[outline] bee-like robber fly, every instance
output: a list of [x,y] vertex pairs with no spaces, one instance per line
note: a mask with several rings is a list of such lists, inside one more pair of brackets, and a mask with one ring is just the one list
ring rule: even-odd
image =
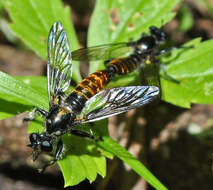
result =
[[[150,27],[150,35],[143,34],[139,40],[133,42],[113,44],[104,45],[80,49],[72,52],[72,57],[66,34],[61,22],[55,22],[51,29],[48,38],[48,52],[47,75],[48,86],[49,106],[49,111],[37,108],[30,113],[28,118],[25,118],[26,121],[33,121],[38,111],[45,119],[44,125],[46,131],[42,133],[32,133],[29,138],[30,142],[29,146],[33,148],[33,160],[36,160],[38,156],[41,152],[52,152],[54,144],[57,144],[54,160],[47,165],[50,165],[60,159],[63,151],[63,144],[61,138],[62,135],[69,133],[79,136],[94,139],[94,136],[85,132],[75,129],[76,125],[100,120],[115,115],[126,112],[130,110],[144,105],[149,103],[159,96],[161,90],[156,86],[138,86],[120,87],[108,89],[103,89],[115,75],[124,75],[131,72],[142,64],[149,64],[153,57],[158,55],[157,46],[166,39],[166,35],[162,30],[155,27]],[[106,64],[106,69],[91,74],[80,83],[77,86],[69,95],[65,94],[71,82],[72,70],[72,60],[108,60]],[[131,49],[133,51],[127,56],[116,59],[109,59],[119,57],[119,51],[125,50],[126,51]],[[91,111],[91,105],[97,102]]]

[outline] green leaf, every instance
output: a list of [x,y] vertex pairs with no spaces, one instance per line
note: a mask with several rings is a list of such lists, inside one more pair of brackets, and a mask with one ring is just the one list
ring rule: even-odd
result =
[[141,85],[140,83],[139,74],[138,70],[137,70],[133,72],[124,77],[122,76],[123,77],[119,76],[115,76],[110,82],[107,86],[106,88],[111,88],[121,86],[128,86]]
[[116,156],[131,167],[137,174],[144,178],[145,182],[146,181],[156,189],[162,190],[166,190],[167,189],[151,172],[139,161],[130,154],[126,149],[121,146],[115,141],[109,137],[103,137],[104,141],[102,141],[98,142],[98,146],[99,146],[109,152]]
[[18,77],[14,77],[19,80],[20,80],[34,89],[38,91],[45,97],[46,97],[46,101],[48,97],[47,86],[47,79],[46,77],[38,76],[16,76]]
[[[106,172],[106,164],[105,155],[106,151],[104,151],[100,148],[98,148],[95,142],[87,139],[85,139],[71,135],[64,135],[63,138],[63,142],[65,145],[65,150],[66,150],[64,158],[58,162],[63,174],[65,181],[65,187],[75,185],[87,178],[91,183],[95,180],[98,174],[105,178]],[[103,120],[96,123],[92,125],[94,126],[86,125],[77,126],[76,129],[90,133],[97,137],[102,136],[108,136],[107,125],[107,120]],[[108,157],[112,158],[111,154],[107,153]]]
[[14,78],[2,72],[0,72],[0,82],[1,80],[0,87],[0,119],[4,119],[15,116],[16,115],[23,112],[31,110],[34,107],[39,107],[48,110],[49,105],[48,104],[48,99],[46,83],[46,78],[42,77],[18,77]]
[[[152,25],[159,27],[173,18],[175,14],[171,12],[180,0],[163,0],[159,1],[153,0],[133,0],[135,1],[129,0],[97,0],[94,12],[93,13],[89,27],[88,42],[88,46],[103,44],[121,42],[129,41],[131,39],[138,39],[143,32],[147,32],[149,27]],[[99,61],[90,64],[90,72],[93,72],[99,69],[103,66]]]
[[[97,148],[94,143],[90,142],[79,137],[73,136],[69,137],[65,136],[63,140],[67,146],[66,145],[66,149],[68,146],[68,152],[66,152],[67,154],[64,159],[59,161],[59,163],[61,170],[62,170],[65,181],[65,187],[75,185],[79,183],[87,178],[90,182],[90,183],[94,181],[96,178],[98,173],[103,177],[105,177],[106,167],[106,161],[104,156],[101,156],[97,149]],[[70,143],[71,138],[72,139],[72,143]]]
[[34,133],[39,133],[39,134],[44,132],[45,131],[44,122],[44,117],[43,119],[40,115],[36,115],[36,117],[34,121],[30,122],[29,127],[28,125],[27,131],[29,134]]
[[13,102],[26,105],[32,106],[36,106],[44,109],[48,109],[47,98],[47,97],[42,95],[39,91],[37,91],[26,84],[2,72],[0,72],[0,82],[1,80],[0,87],[0,94],[2,99]]
[[182,32],[186,32],[190,29],[191,29],[194,24],[194,21],[192,13],[191,13],[189,8],[188,5],[184,4],[181,7],[180,12],[180,16],[179,14],[180,20],[179,30]]
[[[4,99],[0,99],[0,120],[8,118],[13,117],[16,115],[32,108],[32,106],[21,104],[23,103],[17,103],[12,101],[8,101]],[[2,97],[1,93],[0,96],[1,97]],[[6,94],[2,95],[5,96],[5,95]]]
[[162,93],[162,98],[166,101],[179,106],[189,108],[192,103],[203,104],[213,104],[213,81],[212,83],[213,75],[213,68],[212,66],[213,58],[212,54],[213,50],[213,40],[206,41],[201,43],[199,38],[188,43],[183,45],[183,47],[192,47],[187,49],[183,48],[178,50],[173,54],[177,54],[176,57],[168,61],[167,70],[168,74],[179,81],[180,81],[180,85],[173,82],[166,80],[162,77],[161,79]]
[[3,7],[4,9],[3,4],[0,0],[0,15],[2,18],[3,14]]
[[[73,26],[71,22],[70,23],[71,16],[69,7],[63,7],[62,0],[47,0],[43,1],[37,0],[3,0],[4,5],[9,13],[12,20],[11,28],[14,33],[20,38],[34,51],[41,57],[46,60],[47,56],[47,39],[49,31],[54,22],[61,21],[66,31],[71,46],[70,46],[72,50],[76,49],[79,47],[75,31]],[[76,82],[80,82],[81,78],[79,70],[79,62],[73,62],[74,71],[73,73],[73,77]]]

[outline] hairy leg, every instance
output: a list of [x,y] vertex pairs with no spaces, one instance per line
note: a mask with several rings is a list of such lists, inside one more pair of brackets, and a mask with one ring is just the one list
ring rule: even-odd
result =
[[37,113],[40,113],[42,117],[45,117],[46,116],[48,112],[47,112],[44,110],[40,108],[36,108],[30,112],[28,117],[26,117],[22,120],[25,122],[26,121],[33,121],[35,118]]

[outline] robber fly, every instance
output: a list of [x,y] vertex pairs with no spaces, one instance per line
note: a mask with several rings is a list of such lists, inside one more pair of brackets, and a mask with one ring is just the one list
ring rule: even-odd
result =
[[[30,113],[28,118],[25,118],[25,122],[34,120],[37,113],[40,113],[45,119],[44,125],[46,131],[42,133],[32,133],[29,138],[30,142],[29,146],[33,149],[33,160],[36,160],[41,152],[52,152],[55,143],[57,144],[54,159],[48,166],[52,164],[61,158],[63,151],[63,144],[61,138],[63,134],[70,133],[79,136],[94,139],[94,136],[85,132],[76,129],[75,125],[92,122],[125,112],[149,103],[159,96],[159,87],[155,86],[134,86],[105,89],[104,88],[116,74],[121,75],[129,73],[145,62],[148,64],[149,61],[155,53],[155,49],[158,44],[165,39],[165,35],[161,30],[154,27],[150,27],[150,35],[143,35],[138,41],[126,43],[111,44],[81,49],[73,52],[71,57],[71,53],[65,30],[60,22],[55,22],[51,29],[48,38],[48,51],[47,78],[49,102],[49,112],[38,107]],[[123,58],[115,59],[109,59],[106,64],[106,70],[101,70],[91,74],[80,83],[77,86],[70,94],[66,95],[69,86],[71,81],[72,71],[72,59],[79,60],[94,60],[112,58],[118,54],[114,53],[121,48],[134,50],[130,55]],[[92,110],[90,108],[95,101],[96,103]]]
[[[159,55],[166,54],[171,50],[170,48],[166,49],[161,49],[161,45],[166,42],[167,36],[165,32],[160,28],[154,27],[156,26],[152,26],[148,29],[150,34],[143,33],[140,38],[136,41],[125,42],[121,43],[109,44],[102,45],[79,49],[72,52],[72,59],[79,61],[90,61],[105,60],[106,70],[110,72],[112,78],[115,74],[121,75],[125,75],[133,71],[138,67],[142,67],[141,71],[145,71],[142,74],[143,79],[143,84],[152,86],[154,85],[160,87],[160,82],[158,73],[159,69],[155,67],[160,66],[164,73],[164,77],[169,80],[176,82],[176,80],[169,76],[166,72],[163,64],[160,64],[158,59]],[[150,70],[147,73],[146,70]],[[149,78],[153,78],[150,81]]]

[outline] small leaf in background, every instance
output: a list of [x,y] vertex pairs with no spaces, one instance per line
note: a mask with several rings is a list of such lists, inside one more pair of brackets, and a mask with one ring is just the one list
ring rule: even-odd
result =
[[[54,22],[61,21],[66,31],[70,44],[71,50],[77,49],[79,47],[75,31],[71,21],[70,7],[63,7],[62,0],[47,0],[43,1],[35,0],[3,0],[3,3],[9,13],[12,20],[11,28],[14,33],[20,38],[34,51],[41,57],[46,60],[47,58],[47,39],[49,31]],[[80,82],[81,78],[79,70],[79,62],[73,62],[74,71],[73,73],[73,77],[76,82]]]
[[180,81],[180,85],[173,82],[166,80],[162,77],[161,80],[162,91],[163,93],[162,97],[164,101],[170,102],[181,107],[189,108],[192,103],[203,104],[213,104],[213,81],[212,83],[213,75],[213,66],[212,68],[213,58],[212,54],[213,50],[213,40],[206,41],[201,43],[199,38],[194,40],[182,46],[185,47],[191,47],[186,50],[183,48],[176,51],[182,52],[177,55],[177,58],[170,60],[171,64],[168,64],[167,67],[168,74],[179,81]]
[[[96,4],[95,9],[92,15],[89,27],[88,40],[88,46],[112,43],[129,41],[131,39],[137,39],[141,36],[142,32],[148,32],[148,27],[152,25],[159,27],[173,18],[175,14],[171,12],[180,0],[163,0],[159,1],[153,0],[133,0],[135,1],[129,0],[121,1],[109,0],[105,1],[97,0]],[[90,64],[90,72],[93,72],[102,67],[99,61]]]
[[183,4],[180,9],[179,14],[180,15],[178,15],[180,19],[178,20],[180,20],[179,29],[182,32],[186,32],[193,27],[194,23],[194,19],[192,14],[189,9],[189,7],[185,4]]

